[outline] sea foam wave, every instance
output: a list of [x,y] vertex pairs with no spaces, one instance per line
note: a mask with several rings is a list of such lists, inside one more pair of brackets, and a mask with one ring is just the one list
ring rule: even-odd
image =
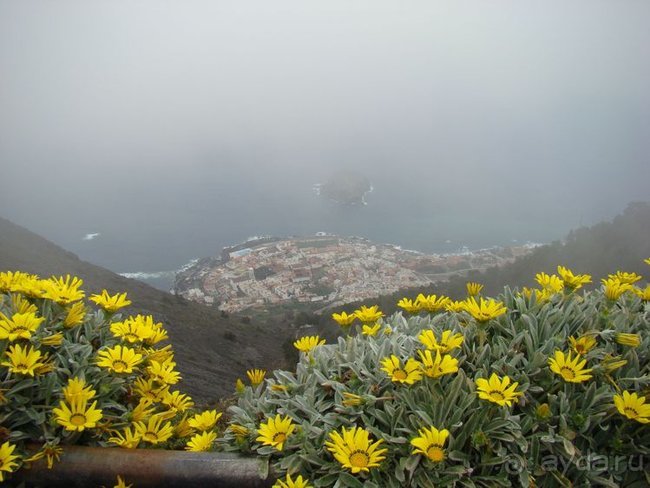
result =
[[176,270],[163,271],[151,272],[131,272],[117,273],[121,276],[126,278],[142,280],[167,278],[174,277],[178,273],[185,271],[195,265],[200,259],[196,258],[191,260]]

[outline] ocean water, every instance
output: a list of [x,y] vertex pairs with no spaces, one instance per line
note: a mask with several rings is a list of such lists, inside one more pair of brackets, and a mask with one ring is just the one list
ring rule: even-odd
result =
[[219,254],[223,247],[233,245],[257,235],[289,236],[328,232],[344,236],[361,236],[377,242],[388,243],[427,253],[453,252],[465,247],[471,250],[500,245],[522,244],[526,242],[548,242],[566,235],[570,225],[560,220],[537,219],[521,209],[505,212],[498,210],[504,203],[495,198],[479,202],[469,194],[458,196],[442,195],[426,182],[403,184],[393,175],[375,175],[372,180],[374,190],[365,197],[367,205],[342,206],[318,196],[312,186],[319,181],[312,175],[286,178],[268,173],[251,179],[247,171],[215,174],[213,178],[155,179],[145,187],[136,181],[121,188],[118,197],[98,191],[96,198],[111,211],[98,211],[94,208],[78,209],[76,217],[65,222],[22,224],[48,237],[85,260],[165,290],[171,289],[175,272],[199,258]]

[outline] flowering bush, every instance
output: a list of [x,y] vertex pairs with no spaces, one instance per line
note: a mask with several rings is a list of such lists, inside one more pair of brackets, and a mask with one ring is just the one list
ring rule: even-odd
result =
[[598,291],[580,290],[591,278],[559,266],[557,275],[538,274],[540,289],[517,292],[507,288],[496,300],[480,297],[480,284],[468,285],[469,298],[459,302],[433,295],[399,301],[404,311],[383,319],[377,307],[364,308],[353,315],[333,314],[346,334],[335,344],[321,345],[318,337],[296,342],[302,354],[294,372],[278,371],[255,386],[240,386],[238,404],[229,408],[233,418],[224,439],[227,449],[271,457],[276,470],[288,479],[300,477],[301,486],[399,487],[404,486],[591,486],[647,485],[650,479],[650,406],[646,401],[650,376],[648,356],[650,309],[648,291],[629,282],[637,277],[625,272],[606,278]]
[[51,468],[68,444],[94,445],[99,446],[185,448],[189,450],[209,450],[216,439],[215,425],[221,414],[213,410],[192,416],[193,399],[174,388],[180,379],[170,344],[162,347],[160,343],[168,338],[164,328],[150,316],[137,315],[124,318],[116,312],[131,303],[124,294],[109,295],[107,291],[89,297],[92,307],[86,302],[81,280],[69,276],[44,280],[36,276],[20,272],[2,272],[0,276],[0,481],[10,472],[43,458]]

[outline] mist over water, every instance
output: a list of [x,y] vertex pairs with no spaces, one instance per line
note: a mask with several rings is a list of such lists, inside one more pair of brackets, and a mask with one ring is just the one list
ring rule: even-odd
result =
[[[322,231],[359,236],[426,252],[450,252],[467,245],[470,249],[529,241],[548,242],[562,237],[572,228],[612,217],[633,200],[646,200],[650,149],[650,34],[650,5],[643,2],[546,2],[542,5],[439,2],[415,2],[406,6],[391,2],[115,2],[100,5],[86,2],[32,3],[6,1],[0,4],[0,214],[93,262],[120,273],[173,271],[194,258],[212,255],[253,235],[299,235]],[[312,186],[342,169],[352,169],[370,178],[374,187],[366,207],[341,207],[314,196]]]

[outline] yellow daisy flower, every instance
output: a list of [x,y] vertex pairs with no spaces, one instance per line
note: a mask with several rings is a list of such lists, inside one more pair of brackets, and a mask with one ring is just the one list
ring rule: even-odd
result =
[[332,317],[340,326],[345,327],[349,326],[358,318],[354,313],[349,315],[344,311],[339,314],[333,312]]
[[67,328],[71,328],[81,324],[84,321],[87,311],[83,302],[76,302],[66,308],[67,312],[63,324]]
[[350,407],[351,406],[358,406],[364,403],[364,399],[361,396],[347,392],[343,392],[342,395],[343,396],[342,405]]
[[147,399],[153,402],[162,402],[168,393],[169,385],[158,386],[153,379],[136,378],[133,384],[135,393],[139,395],[143,398]]
[[380,466],[380,462],[384,460],[387,449],[377,449],[384,442],[382,438],[371,444],[370,433],[365,429],[357,427],[353,427],[348,430],[343,426],[341,435],[335,430],[328,435],[330,440],[325,442],[325,446],[333,454],[335,458],[343,467],[348,469],[354,474],[361,472],[367,472],[372,468]]
[[69,431],[75,431],[80,432],[88,428],[94,428],[99,420],[102,418],[102,410],[95,408],[97,403],[95,400],[89,407],[86,400],[80,398],[75,400],[68,405],[66,402],[62,401],[59,408],[53,408],[52,412],[55,416],[55,421]]
[[185,450],[190,451],[197,452],[210,451],[214,442],[215,442],[217,438],[217,434],[214,432],[203,432],[194,435],[187,443]]
[[34,333],[45,319],[41,317],[37,317],[35,313],[31,312],[26,313],[14,313],[11,319],[5,318],[0,321],[0,339],[12,342],[18,339],[30,339]]
[[622,283],[627,284],[633,284],[641,280],[643,277],[633,272],[631,273],[618,271],[614,274],[608,275],[608,278],[617,280]]
[[393,382],[405,383],[410,385],[422,379],[421,364],[416,360],[410,357],[403,368],[402,367],[400,360],[397,356],[391,355],[390,357],[384,358],[381,362],[383,367],[380,369],[386,372]]
[[175,371],[176,363],[172,361],[168,360],[162,363],[155,361],[150,361],[150,364],[147,368],[148,377],[157,382],[168,385],[176,384],[182,378],[179,372]]
[[259,435],[255,440],[261,442],[265,445],[269,445],[280,451],[282,451],[285,442],[295,429],[296,427],[289,416],[282,417],[278,413],[275,418],[269,418],[266,423],[262,423],[257,431]]
[[585,284],[591,283],[591,276],[586,274],[581,274],[575,275],[571,270],[567,268],[562,266],[558,266],[557,269],[558,273],[564,282],[565,286],[566,287],[572,290],[576,290],[580,288]]
[[39,460],[45,457],[47,462],[48,469],[52,469],[55,461],[60,462],[60,457],[63,452],[63,448],[57,445],[53,444],[48,444],[46,443],[37,453],[23,461],[28,462],[34,462]]
[[584,355],[588,353],[596,344],[596,339],[592,336],[588,335],[584,335],[577,338],[569,337],[569,341],[571,345],[572,350],[580,355]]
[[419,313],[421,310],[421,305],[417,303],[417,299],[415,302],[412,300],[407,298],[403,298],[396,304],[407,312],[413,314]]
[[510,379],[507,375],[500,379],[497,374],[493,373],[489,380],[482,378],[480,378],[475,381],[479,398],[495,403],[501,406],[511,406],[516,399],[524,393],[518,392],[516,390],[519,382],[515,382],[510,386]]
[[613,397],[616,408],[620,413],[629,419],[645,424],[650,423],[650,404],[645,404],[645,396],[638,396],[636,392],[631,393],[627,391],[623,391],[622,395],[617,394]]
[[437,340],[433,330],[427,329],[422,332],[418,337],[420,341],[427,349],[439,351],[443,354],[461,346],[464,340],[463,335],[459,333],[454,334],[452,330],[445,330],[442,332],[440,341]]
[[172,435],[174,430],[171,423],[167,421],[163,423],[164,419],[159,415],[155,415],[150,417],[147,422],[135,422],[134,425],[136,434],[144,441],[155,445],[167,441]]
[[459,313],[465,310],[465,300],[459,301],[450,300],[445,306],[445,310],[449,312],[458,313]]
[[313,349],[318,346],[325,344],[327,340],[323,339],[321,340],[317,334],[316,336],[308,336],[302,337],[293,343],[294,347],[300,351],[305,353],[309,353]]
[[163,404],[170,408],[174,413],[183,412],[195,405],[191,397],[178,391],[174,391],[166,394],[162,401]]
[[421,454],[425,456],[431,461],[436,463],[444,461],[446,454],[444,449],[444,445],[449,435],[449,431],[446,429],[439,430],[432,426],[429,428],[425,428],[418,430],[419,436],[411,440],[410,442],[416,449],[413,450],[412,454]]
[[381,328],[381,324],[376,322],[373,326],[364,324],[362,327],[362,334],[366,336],[372,337],[376,336],[379,331]]
[[244,439],[249,434],[249,430],[245,427],[241,425],[237,424],[231,424],[227,427],[235,436],[240,441]]
[[72,277],[68,274],[65,278],[61,277],[57,278],[53,276],[48,280],[42,282],[45,288],[45,292],[43,293],[43,297],[54,301],[61,305],[67,305],[82,299],[86,295],[80,288],[84,281],[76,277]]
[[361,306],[360,309],[356,310],[353,314],[364,324],[368,324],[377,322],[382,316],[384,316],[383,312],[379,311],[377,305],[373,305],[372,307]]
[[465,300],[465,311],[466,311],[479,322],[485,322],[498,317],[506,313],[507,310],[503,303],[492,299],[486,300],[481,297],[478,303],[474,297],[470,297]]
[[113,436],[108,438],[108,442],[122,448],[129,449],[133,449],[137,448],[141,439],[139,435],[136,432],[134,426],[130,426],[121,431],[115,431]]
[[133,488],[131,487],[134,485],[130,484],[127,485],[124,479],[119,475],[117,477],[117,484],[112,488]]
[[18,467],[18,465],[15,461],[19,459],[19,456],[13,455],[16,446],[12,444],[11,445],[8,441],[3,443],[0,447],[0,481],[4,481],[4,472],[14,472],[16,467]]
[[586,364],[586,360],[579,360],[581,359],[580,355],[576,355],[576,357],[572,359],[570,351],[566,355],[559,350],[554,352],[554,358],[550,358],[548,361],[551,371],[561,376],[566,382],[580,383],[588,380],[593,376],[589,374],[592,370],[583,368]]
[[639,346],[641,342],[640,335],[631,333],[617,333],[614,338],[616,343],[630,347],[635,348]]
[[39,370],[47,364],[41,361],[42,354],[41,351],[37,350],[32,346],[26,346],[23,348],[20,344],[16,344],[9,347],[9,352],[6,352],[6,357],[10,360],[1,362],[0,364],[8,367],[11,372],[19,374],[34,376],[35,374],[39,374]]
[[637,288],[633,288],[633,292],[638,296],[645,302],[650,301],[650,285],[645,285],[647,286],[643,289]]
[[65,400],[69,403],[79,400],[89,400],[95,396],[96,392],[91,385],[87,385],[83,378],[74,377],[68,379],[67,385],[62,389]]
[[137,343],[146,340],[154,334],[154,330],[151,328],[146,326],[143,322],[130,319],[128,319],[122,322],[113,322],[110,326],[111,333],[115,336],[130,343]]
[[127,293],[117,294],[112,296],[108,294],[107,290],[103,289],[101,294],[93,294],[88,298],[106,311],[112,314],[118,310],[127,306],[131,305],[131,301],[126,298]]
[[634,287],[628,283],[623,283],[616,278],[611,278],[607,279],[602,279],[601,281],[603,285],[603,293],[607,299],[614,301],[618,299],[624,292],[632,291]]
[[543,272],[536,274],[536,280],[539,285],[545,290],[552,294],[562,292],[564,288],[564,281],[558,276],[554,274],[553,275],[549,275]]
[[246,370],[248,371],[246,373],[250,381],[252,386],[255,387],[263,382],[266,374],[266,371],[259,369]]
[[422,309],[428,312],[433,313],[440,311],[445,310],[446,306],[451,300],[451,299],[445,296],[427,295],[419,294],[416,299],[415,304]]
[[15,313],[20,313],[24,314],[29,313],[37,313],[38,310],[36,306],[20,294],[16,293],[11,294],[11,302]]
[[481,284],[474,282],[468,282],[467,284],[466,282],[466,287],[468,296],[476,296],[480,293],[484,286]]
[[300,475],[299,475],[294,479],[292,479],[290,474],[287,474],[284,480],[280,479],[276,480],[275,484],[270,488],[313,488],[312,485]]
[[98,359],[97,365],[108,369],[116,373],[132,373],[134,369],[141,363],[143,359],[142,354],[136,353],[134,349],[125,346],[117,345],[116,346],[99,351],[97,355]]
[[188,422],[191,427],[198,430],[205,431],[211,430],[216,424],[223,414],[213,410],[209,410],[203,412],[199,414],[194,415]]
[[436,351],[436,356],[434,360],[430,350],[426,350],[424,351],[418,351],[422,365],[422,370],[425,375],[432,378],[437,378],[447,374],[452,374],[458,371],[458,360],[449,355],[441,356],[440,350]]

